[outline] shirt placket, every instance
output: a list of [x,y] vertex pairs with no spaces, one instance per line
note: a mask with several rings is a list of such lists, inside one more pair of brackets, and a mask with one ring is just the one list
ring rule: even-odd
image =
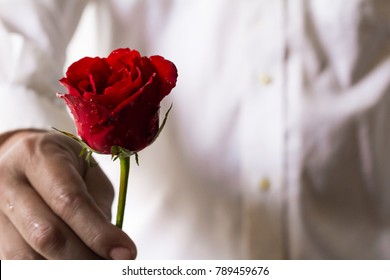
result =
[[285,1],[273,1],[271,5],[267,5],[268,13],[273,16],[263,16],[261,24],[249,44],[250,55],[253,59],[250,64],[255,74],[251,86],[242,105],[240,121],[242,131],[241,136],[242,185],[244,191],[243,216],[243,238],[247,257],[255,259],[277,259],[286,258],[285,207],[284,209],[285,195],[286,130],[287,99],[285,93],[285,76],[286,42]]

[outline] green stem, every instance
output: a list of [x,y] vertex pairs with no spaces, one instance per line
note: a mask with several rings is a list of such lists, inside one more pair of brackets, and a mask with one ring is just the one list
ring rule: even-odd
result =
[[128,180],[130,168],[130,157],[120,157],[120,187],[119,192],[118,205],[116,221],[116,226],[121,229],[123,224],[126,199]]

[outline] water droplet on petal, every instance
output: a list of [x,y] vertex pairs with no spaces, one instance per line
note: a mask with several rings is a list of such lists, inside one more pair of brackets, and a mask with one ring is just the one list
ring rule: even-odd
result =
[[91,132],[89,133],[94,133],[98,132],[99,128],[97,125],[91,125],[89,131]]

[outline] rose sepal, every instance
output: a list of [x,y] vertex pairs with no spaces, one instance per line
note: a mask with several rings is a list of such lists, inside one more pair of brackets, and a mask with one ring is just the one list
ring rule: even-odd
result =
[[166,113],[165,114],[164,118],[155,136],[151,142],[150,145],[155,142],[158,137],[162,131],[167,121],[168,116],[173,106],[173,104],[172,102]]
[[119,146],[112,146],[111,149],[111,158],[114,162],[115,161],[119,158],[119,159],[122,158],[129,157],[129,158],[134,155],[135,156],[135,160],[138,166],[139,166],[139,162],[138,153],[121,147]]

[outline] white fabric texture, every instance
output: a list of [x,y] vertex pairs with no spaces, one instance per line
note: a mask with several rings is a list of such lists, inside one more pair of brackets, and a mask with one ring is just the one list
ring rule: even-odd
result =
[[[161,111],[173,102],[174,106],[166,127],[157,142],[140,153],[140,167],[132,166],[124,228],[137,244],[140,259],[375,259],[390,258],[390,1],[384,0],[255,0],[96,0],[89,3],[89,13],[94,16],[92,30],[84,29],[84,36],[77,36],[72,43],[73,57],[106,55],[115,48],[126,47],[139,50],[144,55],[159,54],[174,62],[179,70],[178,83]],[[55,92],[65,91],[58,86],[58,79],[62,76],[67,47],[88,1],[0,0],[0,93],[2,105],[0,131],[31,127],[55,127],[66,130],[70,119],[60,102],[56,101]],[[106,157],[97,157],[116,186],[119,168]]]

